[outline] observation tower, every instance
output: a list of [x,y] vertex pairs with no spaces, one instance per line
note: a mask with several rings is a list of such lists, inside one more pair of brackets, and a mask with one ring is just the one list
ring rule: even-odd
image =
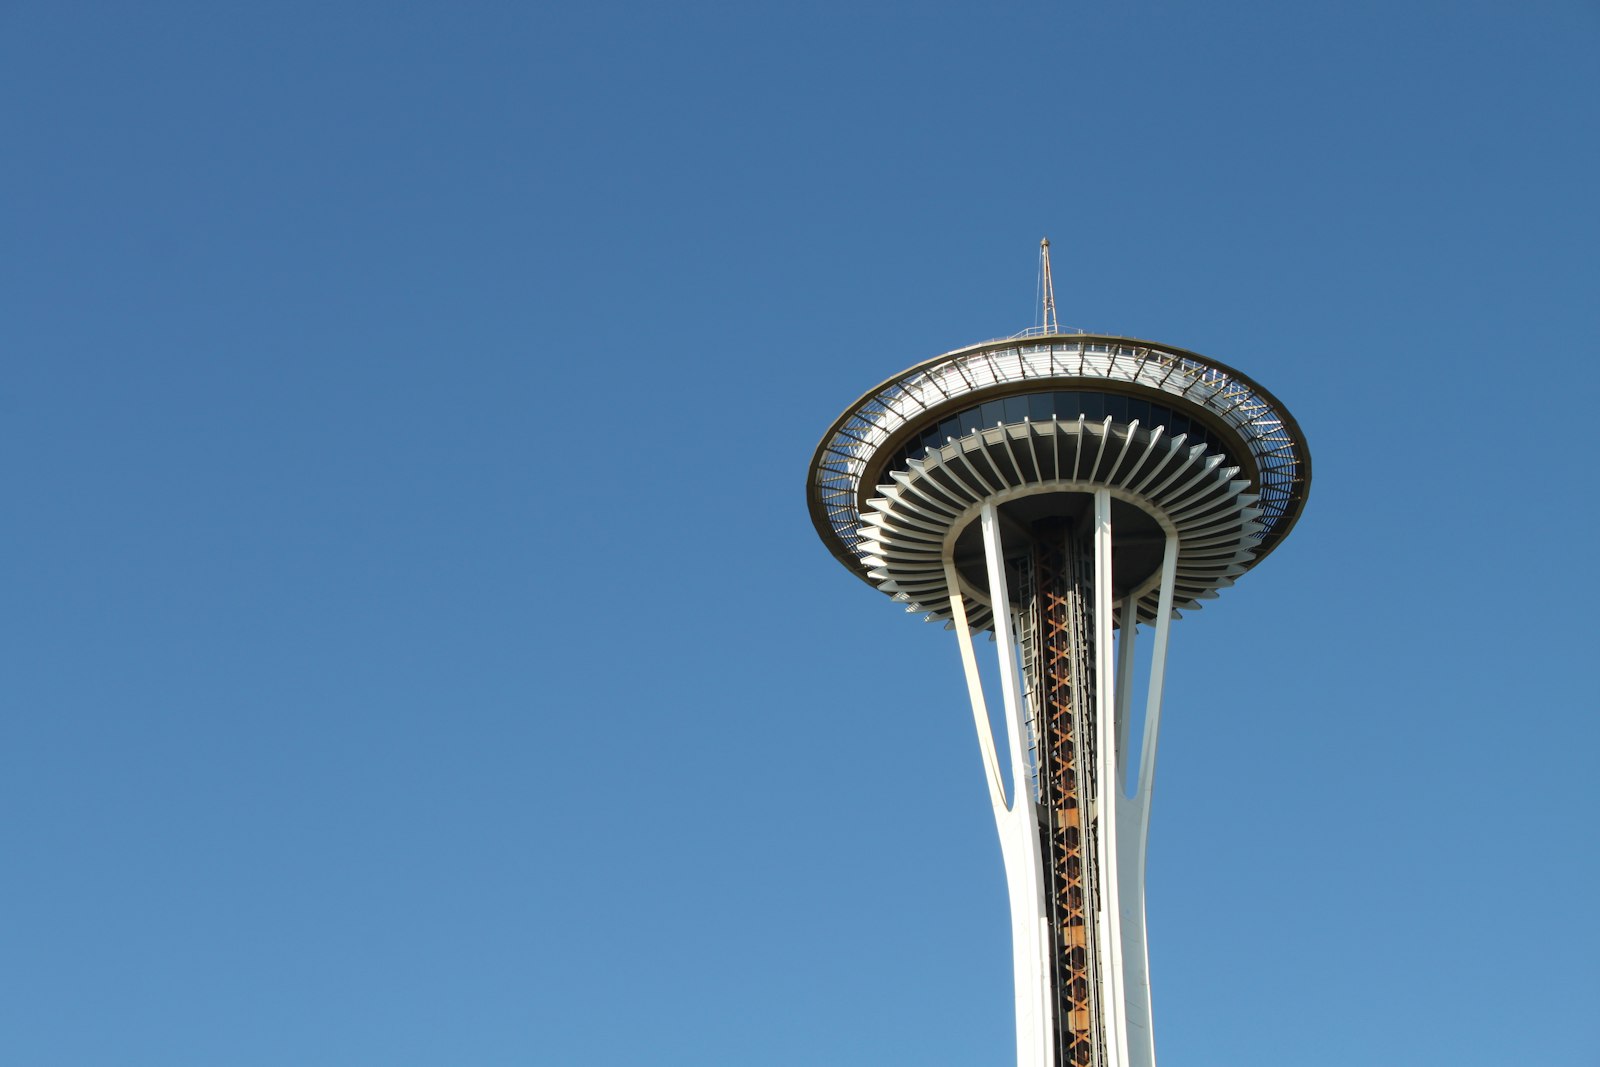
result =
[[[1041,242],[1042,327],[936,356],[892,377],[851,404],[822,437],[807,475],[811,519],[831,553],[860,578],[956,634],[1011,896],[1018,1067],[1155,1067],[1144,899],[1146,842],[1170,623],[1268,556],[1293,527],[1303,509],[1311,479],[1311,459],[1298,425],[1277,398],[1247,376],[1209,357],[1149,341],[1060,330],[1056,320],[1047,241]],[[995,637],[1011,787],[1008,797],[972,638],[988,630]],[[1139,628],[1150,633],[1145,692],[1134,693]],[[1142,716],[1138,752],[1129,744],[1135,715]]]

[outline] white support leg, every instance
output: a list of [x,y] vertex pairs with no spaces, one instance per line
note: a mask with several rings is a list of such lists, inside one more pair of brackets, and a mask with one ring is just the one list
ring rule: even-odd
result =
[[1125,793],[1131,777],[1132,757],[1128,747],[1130,727],[1137,629],[1137,603],[1131,595],[1124,598],[1118,633],[1116,699],[1116,773],[1119,799]]
[[953,563],[947,560],[945,564],[946,577],[951,594],[952,614],[977,733],[989,793],[998,828],[1003,836],[1005,832],[1004,821],[1009,809],[988,710],[971,637],[971,631],[965,606],[965,601]]
[[1094,495],[1094,602],[1096,707],[1095,740],[1096,813],[1100,829],[1097,870],[1101,901],[1096,916],[1103,956],[1100,980],[1108,1063],[1120,1067],[1125,1063],[1126,1017],[1121,960],[1121,921],[1118,886],[1119,862],[1116,826],[1119,794],[1115,754],[1116,732],[1113,720],[1117,708],[1112,624],[1113,616],[1111,495],[1101,488]]
[[1151,996],[1150,992],[1145,903],[1146,853],[1153,777],[1163,694],[1164,672],[1172,614],[1178,554],[1178,537],[1169,533],[1164,553],[1137,782],[1132,797],[1120,797],[1116,833],[1123,846],[1122,954],[1125,970],[1129,1067],[1155,1067]]
[[1008,745],[1012,777],[1012,808],[1020,807],[1024,799],[1032,801],[1027,750],[1028,722],[1012,624],[1010,601],[997,513],[994,505],[986,503],[981,509],[981,521],[985,547],[987,573],[1003,698],[1005,703]]
[[1011,797],[1007,803],[998,755],[971,638],[964,599],[952,561],[945,560],[946,579],[952,592],[952,610],[1005,866],[1011,908],[1016,1015],[1017,1062],[1020,1067],[1055,1067],[1052,1022],[1055,997],[1049,955],[1049,925],[1043,882],[1043,862],[1037,808],[1027,756],[1028,725],[1012,625],[998,517],[991,503],[980,511],[1005,710],[1008,755],[1011,772]]
[[[1096,874],[1102,902],[1094,917],[1103,954],[1099,998],[1103,1008],[1108,1067],[1155,1067],[1144,902],[1145,856],[1151,791],[1178,557],[1178,537],[1169,534],[1165,549],[1136,779],[1130,738],[1137,607],[1129,598],[1121,606],[1121,644],[1113,642],[1114,597],[1110,493],[1094,493],[1094,601],[1096,704],[1095,814],[1101,827]],[[1056,1067],[1053,1016],[1056,1004],[1038,807],[1028,753],[1029,730],[997,511],[986,503],[980,513],[1006,723],[1006,755],[1011,781],[1009,798],[975,653],[965,600],[953,561],[945,560],[946,581],[987,784],[1003,855],[1011,906],[1018,1067]]]

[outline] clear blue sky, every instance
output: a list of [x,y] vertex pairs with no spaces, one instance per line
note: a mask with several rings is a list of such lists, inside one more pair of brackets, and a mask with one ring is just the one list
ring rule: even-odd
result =
[[1257,573],[1176,627],[1152,837],[1150,905],[1158,1051],[1166,1065],[1594,1065],[1597,939],[1594,427],[1600,176],[1600,6],[1587,2],[807,4],[86,4],[21,0],[0,6],[0,561],[0,1063],[57,1067],[520,1065],[995,1065],[1012,1055],[1004,884],[952,638],[907,617],[832,561],[808,525],[801,486],[812,447],[834,416],[867,387],[916,360],[1031,324],[1037,239],[1052,237],[1063,323],[1187,346],[1243,368],[1286,401],[1310,437],[1317,478],[1302,524]]

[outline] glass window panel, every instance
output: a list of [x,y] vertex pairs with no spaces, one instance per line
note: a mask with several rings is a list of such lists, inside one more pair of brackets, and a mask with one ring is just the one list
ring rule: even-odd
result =
[[994,426],[1004,420],[1004,412],[1003,401],[990,401],[983,404],[979,410],[979,424],[985,428]]
[[1003,415],[1004,420],[1009,423],[1020,422],[1028,415],[1027,397],[1018,396],[1006,398],[1002,401]]
[[1052,418],[1055,412],[1055,407],[1052,394],[1033,394],[1027,398],[1028,404],[1028,415],[1031,421],[1047,421]]

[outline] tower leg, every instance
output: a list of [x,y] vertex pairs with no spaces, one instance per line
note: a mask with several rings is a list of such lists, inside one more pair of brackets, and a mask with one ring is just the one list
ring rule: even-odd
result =
[[1137,779],[1132,794],[1117,794],[1117,835],[1123,847],[1122,953],[1124,962],[1128,1034],[1128,1067],[1155,1067],[1155,1057],[1148,956],[1145,897],[1146,863],[1151,794],[1162,706],[1165,665],[1173,606],[1178,550],[1178,536],[1169,533],[1165,545]]
[[1110,491],[1102,488],[1094,493],[1094,594],[1095,708],[1096,760],[1095,814],[1100,846],[1097,850],[1099,899],[1097,913],[1106,965],[1101,968],[1101,986],[1104,1009],[1104,1033],[1108,1063],[1123,1065],[1127,1031],[1122,957],[1118,851],[1116,810],[1119,793],[1114,710],[1117,706],[1115,687],[1116,676],[1112,631],[1113,618],[1113,546]]
[[1006,799],[995,745],[960,586],[952,562],[946,561],[953,613],[988,782],[1007,877],[1012,924],[1018,1067],[1056,1067],[1052,1031],[1054,998],[1047,949],[1050,927],[1044,901],[1041,845],[1031,763],[1027,753],[1028,724],[1011,623],[1008,587],[998,520],[993,504],[985,504],[981,512],[987,567],[1001,677],[1011,781],[1011,798]]
[[[999,516],[992,502],[980,508],[986,570],[998,655],[1011,787],[1007,795],[960,581],[952,559],[944,561],[955,626],[1006,871],[1011,906],[1018,1067],[1154,1067],[1144,909],[1144,861],[1156,741],[1177,564],[1177,537],[1167,537],[1136,778],[1130,742],[1136,609],[1124,599],[1120,648],[1113,640],[1114,599],[1110,494],[1099,491],[1087,531],[1038,526],[1021,560],[1020,609],[1014,617]],[[1025,654],[1026,687],[1018,653]]]

